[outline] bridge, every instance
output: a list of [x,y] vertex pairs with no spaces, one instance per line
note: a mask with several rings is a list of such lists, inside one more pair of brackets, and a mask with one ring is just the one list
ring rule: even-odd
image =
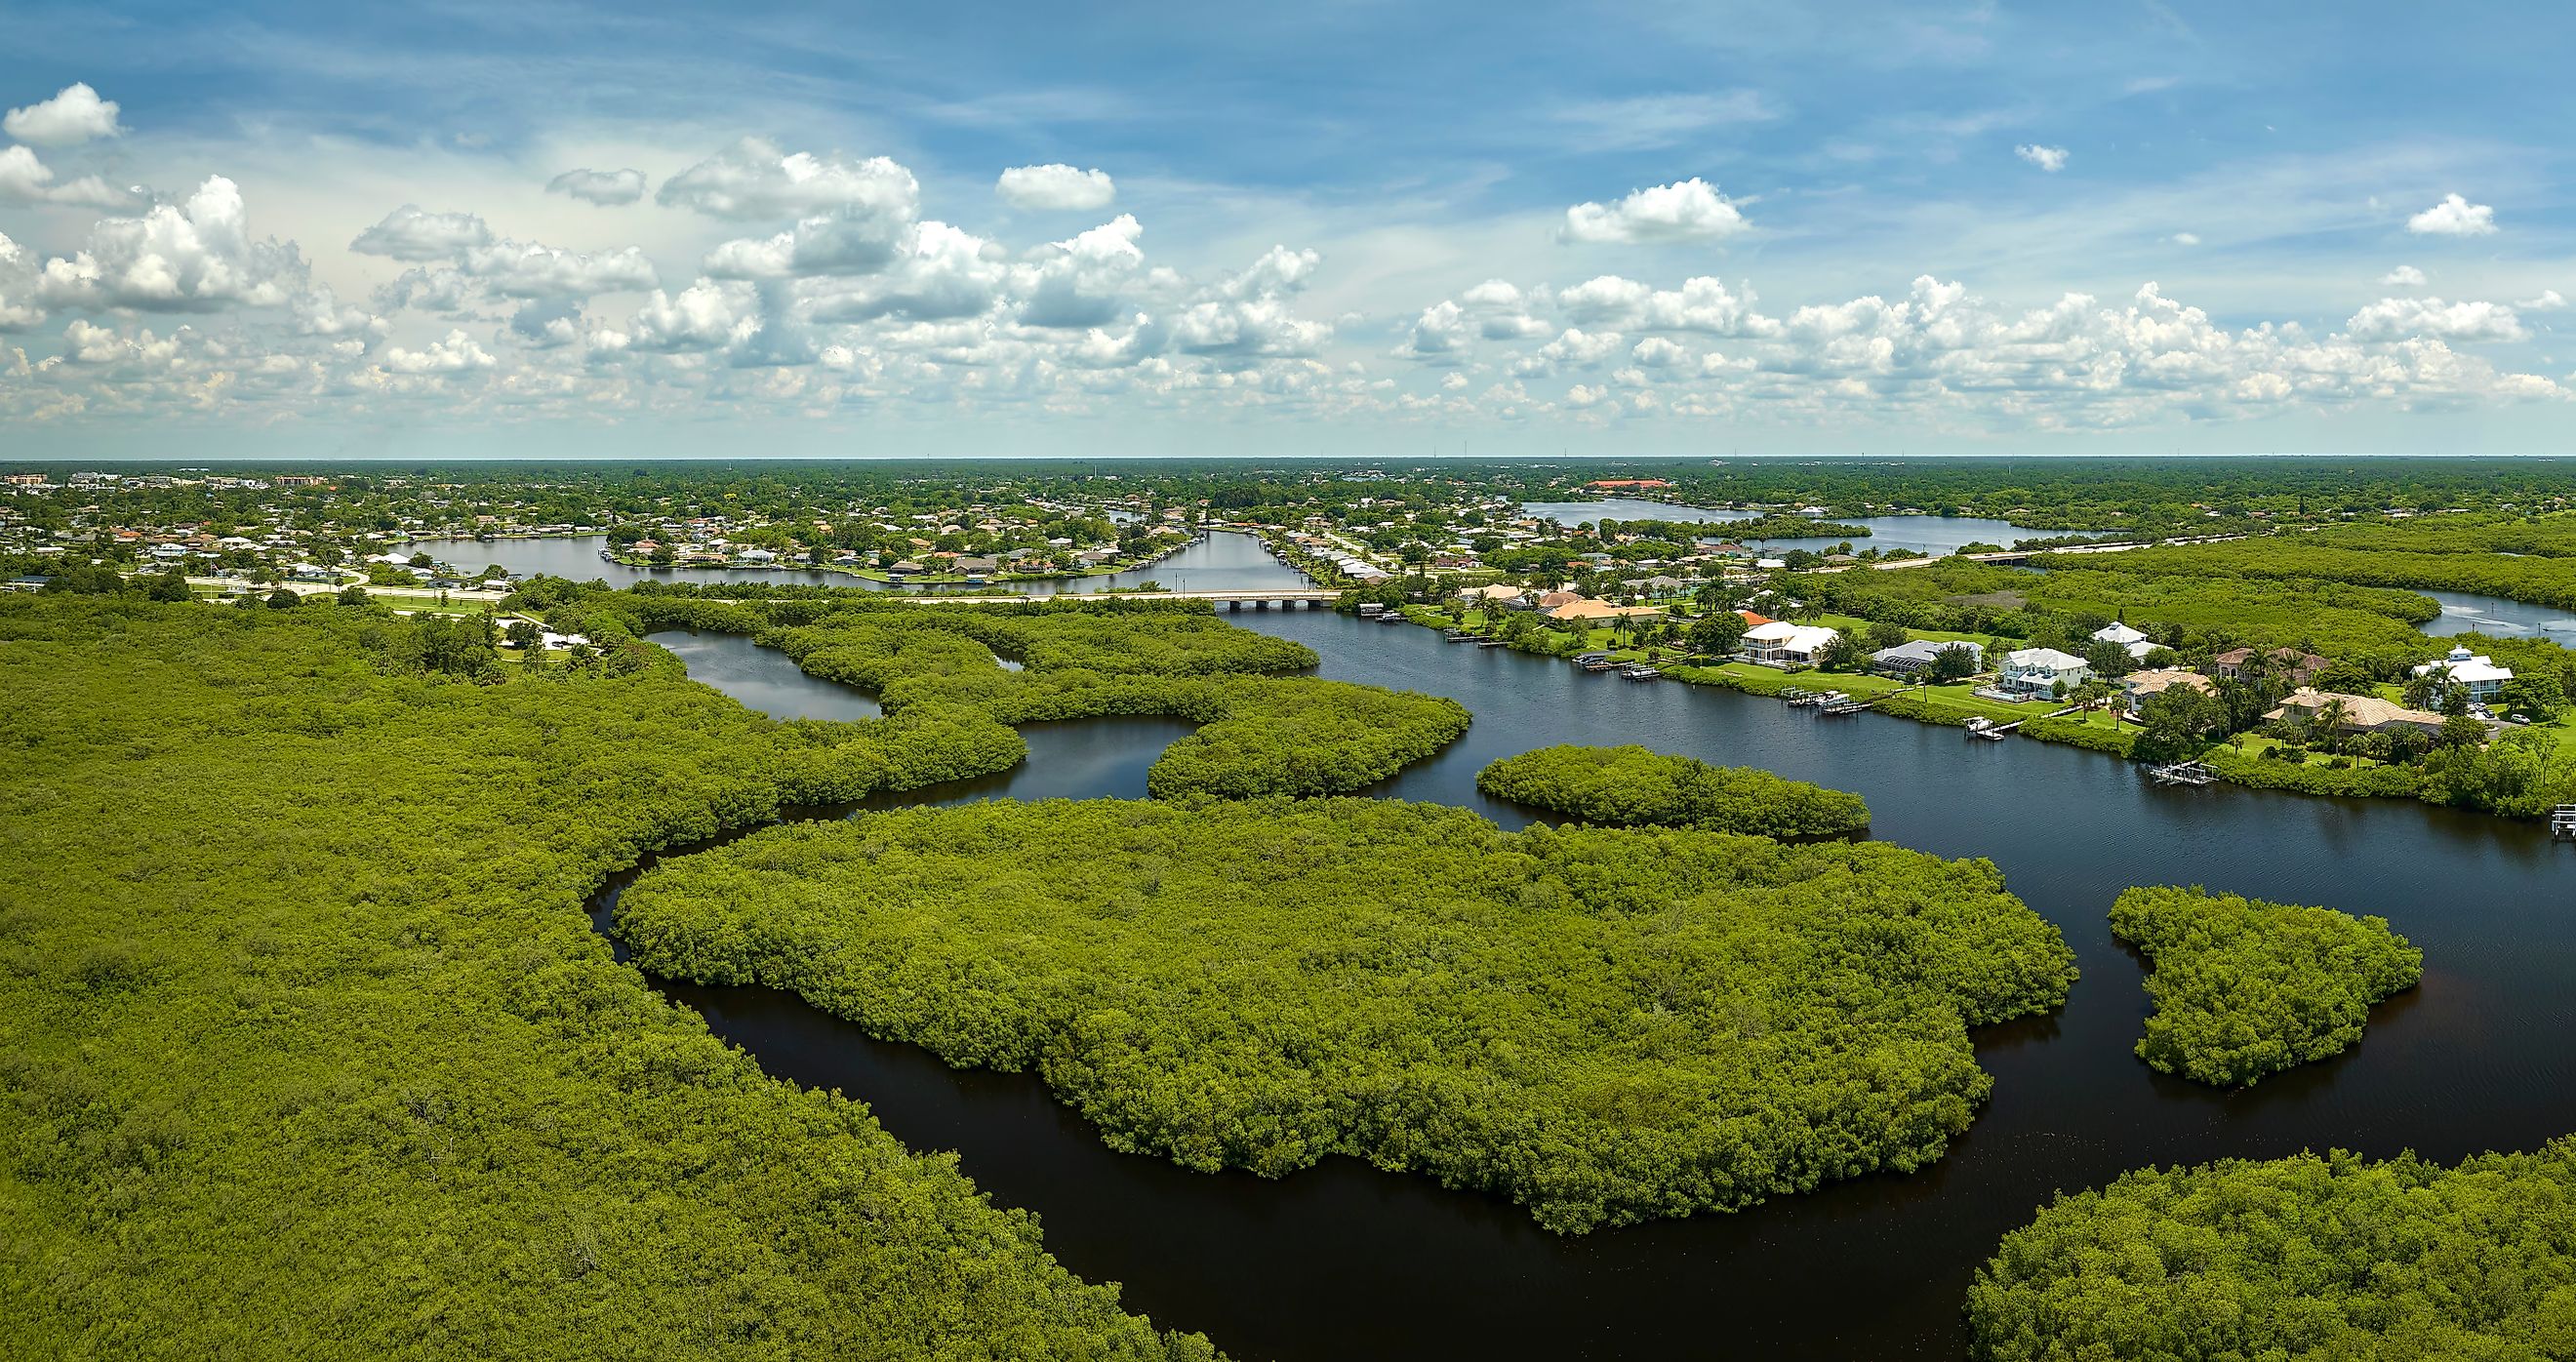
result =
[[1185,590],[1145,592],[971,595],[885,592],[886,598],[928,604],[1021,604],[1052,601],[1147,600],[1208,601],[1232,610],[1258,609],[1332,608],[1340,594],[1338,590],[1321,588],[1291,589]]

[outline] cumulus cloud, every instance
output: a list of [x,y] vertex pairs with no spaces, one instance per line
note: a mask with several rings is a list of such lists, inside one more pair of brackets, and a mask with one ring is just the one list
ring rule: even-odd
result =
[[662,206],[687,208],[715,217],[744,221],[810,217],[830,213],[908,221],[917,216],[918,184],[909,170],[885,157],[861,159],[835,154],[820,157],[802,152],[787,154],[763,139],[748,137],[666,181],[655,197]]
[[831,279],[809,295],[808,319],[820,322],[856,323],[891,317],[920,321],[941,321],[982,315],[996,307],[1011,272],[999,245],[942,222],[925,221],[914,226],[890,267],[877,276],[847,283]]
[[40,299],[55,306],[132,308],[147,311],[213,311],[230,305],[277,306],[302,289],[308,269],[293,244],[250,238],[244,203],[234,182],[214,175],[183,203],[157,205],[140,217],[104,217],[92,226],[82,250],[47,261],[37,284]]
[[2045,172],[2053,174],[2063,170],[2071,155],[2066,148],[2037,144],[2019,144],[2014,149],[2015,155]]
[[2524,339],[2526,333],[2513,309],[2498,303],[2465,300],[2449,304],[2438,298],[2387,298],[2361,309],[2346,324],[2346,333],[2360,341],[2390,341],[2412,336],[2432,337],[2448,341],[2512,341]]
[[1082,169],[1059,163],[1009,168],[1001,172],[995,189],[1001,198],[1013,207],[1033,211],[1096,211],[1110,205],[1116,199],[1113,178],[1099,169]]
[[1612,204],[1589,202],[1569,207],[1560,235],[1563,240],[1588,243],[1643,244],[1718,238],[1741,232],[1749,225],[1736,204],[1703,179],[1697,178],[1641,189]]
[[25,146],[0,147],[0,204],[52,204],[113,209],[137,206],[143,196],[138,192],[116,189],[94,174],[57,185],[53,171]]
[[74,83],[50,99],[24,107],[10,109],[0,120],[0,129],[15,141],[31,146],[49,148],[75,145],[96,139],[114,137],[125,131],[118,123],[120,108],[116,102],[103,100],[87,83]]
[[466,251],[459,269],[497,294],[513,298],[585,297],[601,293],[648,290],[658,285],[657,271],[638,248],[630,246],[603,253],[586,253],[530,242],[506,240]]
[[2197,234],[2187,231],[2174,233],[2169,239],[2172,243],[2186,247],[2197,246],[2201,244],[2201,239]]
[[37,279],[34,257],[4,234],[0,234],[0,332],[12,332],[30,329],[46,320],[48,313],[32,301]]
[[2566,307],[2566,299],[2555,290],[2544,289],[2537,297],[2519,300],[2513,305],[2518,309],[2526,311],[2553,311]]
[[757,295],[748,286],[701,279],[674,297],[657,288],[634,317],[629,332],[633,349],[673,352],[719,348],[747,336],[758,327]]
[[460,329],[450,331],[445,337],[419,350],[391,347],[384,353],[384,367],[392,372],[404,374],[452,374],[493,368],[497,360]]
[[2413,266],[2400,264],[2378,279],[2382,286],[2403,287],[2420,287],[2427,283],[2427,277],[2423,271]]
[[361,233],[349,243],[350,251],[412,262],[423,262],[453,258],[472,248],[489,246],[495,237],[482,218],[468,213],[429,212],[407,202]]
[[621,206],[638,202],[647,184],[644,172],[636,169],[601,171],[577,167],[557,175],[546,184],[546,192],[559,193],[600,206]]
[[1141,226],[1132,214],[1122,214],[1109,222],[1053,244],[1037,263],[1020,310],[1020,320],[1027,325],[1052,328],[1087,328],[1107,325],[1126,312],[1120,294],[1142,272]]
[[2469,204],[2460,194],[2451,193],[2432,207],[2411,216],[2407,221],[2407,231],[2417,234],[2459,236],[2475,236],[2491,234],[2496,231],[2493,208],[2488,205]]

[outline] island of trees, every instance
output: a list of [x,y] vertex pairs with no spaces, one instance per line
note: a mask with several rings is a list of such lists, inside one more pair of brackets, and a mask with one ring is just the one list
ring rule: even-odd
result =
[[2006,892],[1994,867],[1877,844],[1799,844],[1692,830],[1545,829],[1510,834],[1463,810],[1382,800],[1172,805],[1113,801],[981,804],[777,828],[651,870],[620,897],[617,929],[647,969],[677,978],[786,987],[880,1036],[921,1044],[955,1064],[1036,1071],[1120,1148],[1276,1177],[1338,1152],[1509,1195],[1560,1232],[1736,1206],[1867,1172],[1921,1168],[1967,1126],[1992,1085],[1970,1047],[1968,1028],[2056,1007],[2075,975],[2059,932]]
[[2188,887],[2131,888],[2120,896],[2109,915],[2114,935],[2137,949],[2152,965],[2144,986],[2156,1006],[2136,1051],[2153,1068],[2224,1088],[2251,1085],[2270,1073],[2329,1057],[2359,1043],[2371,1005],[2420,981],[2423,956],[2379,916],[2360,917],[2321,907],[2279,904]]
[[1643,746],[1593,747],[1560,744],[1492,762],[1478,774],[1477,787],[1486,794],[1603,826],[1685,826],[1774,837],[1805,837],[1849,834],[1867,830],[1870,815],[1859,795],[1783,778],[1755,768],[1717,766],[1686,757],[1658,754]]

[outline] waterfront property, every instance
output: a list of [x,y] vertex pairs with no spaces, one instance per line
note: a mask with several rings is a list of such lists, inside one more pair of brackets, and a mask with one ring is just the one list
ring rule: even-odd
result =
[[2334,730],[2344,733],[2376,733],[2409,730],[2429,736],[2439,733],[2446,717],[2438,713],[2411,709],[2377,697],[2351,695],[2301,688],[2284,699],[2282,705],[2264,715],[2269,720],[2289,722],[2300,729],[2314,730],[2331,717]]
[[1880,650],[1872,654],[1872,666],[1878,671],[1899,675],[1912,675],[1929,667],[1938,654],[1954,649],[1964,649],[1969,655],[1972,671],[1984,669],[1983,645],[1968,641],[1942,641],[1927,639],[1916,639],[1900,645]]
[[1753,627],[1742,636],[1742,646],[1747,656],[1753,660],[1783,665],[1812,665],[1823,650],[1839,636],[1836,630],[1819,626],[1803,626],[1780,621],[1774,621]]
[[2072,690],[2092,678],[2093,672],[2083,658],[2050,648],[2026,648],[2006,654],[1998,679],[1999,688],[2009,693],[2031,699],[2049,698]]
[[2513,670],[2495,664],[2489,655],[2471,653],[2465,646],[2455,646],[2443,659],[2418,665],[2411,670],[2415,676],[2432,678],[2446,692],[2453,687],[2463,690],[2471,703],[2490,704],[2499,698],[2503,682],[2513,679]]
[[2140,711],[2148,699],[2176,687],[2214,694],[2215,687],[2208,678],[2192,671],[2175,669],[2152,669],[2131,673],[2120,681],[2128,710],[2133,714]]

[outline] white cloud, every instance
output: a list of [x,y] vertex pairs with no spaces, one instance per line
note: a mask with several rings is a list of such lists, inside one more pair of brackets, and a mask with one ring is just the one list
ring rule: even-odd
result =
[[2358,341],[2390,341],[2412,336],[2430,337],[2447,341],[2512,341],[2525,339],[2526,333],[2513,309],[2498,303],[2465,300],[2449,304],[2438,298],[2387,298],[2363,308],[2346,323],[2346,333]]
[[938,221],[923,221],[912,230],[893,264],[879,275],[850,285],[826,280],[824,288],[808,294],[811,321],[852,323],[892,316],[914,321],[939,321],[984,315],[996,306],[1011,272],[999,245]]
[[2382,286],[2401,287],[2420,287],[2426,284],[2428,278],[2423,271],[2413,266],[2400,264],[2377,280]]
[[506,240],[467,251],[460,269],[499,295],[516,298],[585,297],[601,293],[654,289],[658,282],[654,267],[638,248],[630,246],[603,253],[583,253],[537,243]]
[[2566,299],[2555,290],[2544,289],[2536,298],[2517,300],[2514,306],[2519,309],[2529,311],[2554,311],[2566,306]]
[[749,221],[801,218],[828,213],[909,221],[917,215],[918,184],[909,170],[885,157],[858,159],[835,154],[820,157],[807,153],[782,154],[776,146],[759,138],[747,138],[666,181],[655,197],[664,206],[683,207],[720,218]]
[[54,204],[112,209],[136,207],[143,196],[138,193],[116,189],[94,174],[63,184],[54,184],[54,172],[25,146],[0,147],[0,204]]
[[481,218],[469,213],[427,212],[408,202],[362,232],[348,244],[351,251],[411,262],[424,262],[454,258],[473,248],[491,245],[495,236]]
[[633,319],[631,331],[633,348],[673,352],[717,348],[747,337],[758,328],[757,296],[746,286],[701,279],[673,298],[657,288]]
[[450,331],[444,338],[420,350],[390,347],[384,355],[384,367],[393,372],[404,374],[449,374],[492,369],[496,363],[496,359],[460,329]]
[[1058,163],[1009,168],[1000,173],[995,189],[1002,199],[1015,208],[1036,211],[1097,211],[1113,203],[1116,190],[1111,176],[1097,169],[1082,169]]
[[2046,172],[2053,174],[2063,170],[2071,155],[2066,148],[2037,144],[2019,144],[2014,149],[2015,155]]
[[1613,204],[1589,202],[1568,208],[1561,238],[1573,242],[1627,244],[1659,243],[1725,237],[1745,230],[1749,225],[1736,205],[1703,179],[1697,178],[1637,190]]
[[212,311],[229,305],[278,306],[302,290],[308,271],[294,244],[250,239],[243,200],[232,180],[211,176],[182,204],[158,204],[141,217],[105,217],[92,225],[85,246],[71,256],[48,260],[39,279],[39,297],[51,305],[92,308],[125,307],[149,311]]
[[2196,234],[2188,231],[2174,233],[2169,239],[2174,244],[2189,247],[2201,245],[2201,238]]
[[768,238],[738,239],[720,244],[706,256],[701,268],[712,277],[742,279],[779,279],[803,275],[862,275],[877,272],[893,261],[912,223],[907,219],[879,213],[802,218],[793,228]]
[[125,130],[118,124],[119,104],[101,99],[87,83],[74,83],[50,99],[24,107],[11,109],[0,121],[0,130],[16,141],[32,146],[50,148],[75,145],[92,140],[117,136]]
[[1020,309],[1020,320],[1028,325],[1056,328],[1086,328],[1106,325],[1125,313],[1120,294],[1142,271],[1141,226],[1132,215],[1123,214],[1109,222],[1052,245],[1038,263]]
[[2496,232],[2492,206],[2469,204],[2460,194],[2452,193],[2431,208],[2413,215],[2407,220],[2407,231],[2418,234],[2462,236],[2488,235]]
[[622,206],[637,202],[645,191],[646,175],[639,169],[600,171],[578,167],[557,175],[545,185],[547,193],[559,193],[600,206]]
[[32,300],[36,285],[36,265],[34,257],[4,234],[0,234],[0,332],[24,331],[44,322],[49,314]]

